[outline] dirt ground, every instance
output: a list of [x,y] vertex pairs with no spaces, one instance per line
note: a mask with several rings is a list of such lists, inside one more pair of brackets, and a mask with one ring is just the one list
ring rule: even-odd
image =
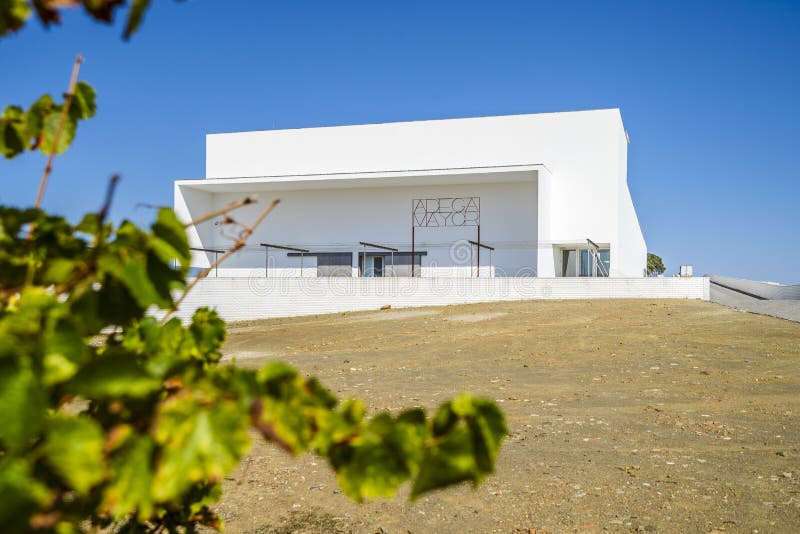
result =
[[239,365],[253,367],[278,357],[319,378],[339,396],[363,398],[372,412],[419,405],[430,408],[464,390],[498,400],[506,413],[511,433],[501,452],[496,473],[476,490],[463,485],[435,493],[409,504],[407,487],[395,499],[356,505],[339,492],[334,475],[323,461],[310,455],[294,459],[259,440],[241,467],[225,481],[221,511],[228,532],[386,532],[390,533],[635,531],[680,532],[800,532],[800,324],[741,312],[710,303],[694,301],[598,300],[590,301],[541,301],[379,311],[232,324],[225,354],[236,355]]

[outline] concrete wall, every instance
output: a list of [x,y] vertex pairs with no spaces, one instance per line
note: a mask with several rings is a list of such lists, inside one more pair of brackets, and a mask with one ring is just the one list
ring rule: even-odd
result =
[[[343,194],[324,193],[339,207],[341,220],[332,223],[330,233],[320,223],[319,210],[305,210],[305,206],[321,206],[326,214],[332,210],[320,203],[309,184],[325,181],[331,183],[348,173],[364,173],[368,176],[394,172],[489,168],[534,165],[544,166],[549,174],[538,177],[538,197],[524,191],[519,199],[505,191],[493,196],[494,183],[482,190],[482,241],[508,245],[507,250],[499,250],[495,263],[506,275],[521,276],[521,270],[544,277],[557,275],[558,245],[585,245],[587,238],[611,247],[611,276],[643,276],[646,262],[646,248],[627,185],[627,140],[619,109],[287,130],[245,132],[207,135],[206,143],[206,181],[223,182],[227,179],[250,178],[263,181],[258,186],[264,195],[269,181],[282,181],[280,196],[295,203],[281,208],[294,214],[292,224],[280,224],[281,232],[265,230],[260,238],[307,248],[303,245],[352,247],[359,240],[399,244],[405,249],[409,241],[403,220],[411,216],[397,211],[406,199],[427,195],[419,188]],[[446,271],[427,270],[430,275],[468,276],[466,265],[452,272],[453,262],[444,262],[453,243],[463,238],[458,231],[441,231],[429,238],[430,230],[421,230],[423,245],[434,252],[427,259],[431,266],[448,263]],[[473,195],[478,186],[454,183],[437,188],[437,196]],[[239,184],[230,189],[237,193],[229,196],[214,194],[213,205],[250,193]],[[502,197],[508,200],[504,210],[493,210],[491,202]],[[243,251],[238,265],[229,263],[225,269],[246,269]],[[212,242],[202,242],[207,248],[225,244]],[[288,274],[295,267],[287,262],[283,267]],[[304,189],[294,197],[290,188]],[[272,217],[266,227],[278,227]],[[526,234],[514,230],[517,222]],[[538,225],[529,219],[539,217]],[[384,216],[373,215],[383,209]]]
[[633,298],[668,298],[709,300],[709,283],[707,278],[552,278],[483,278],[479,279],[433,278],[387,278],[383,279],[347,278],[320,278],[314,279],[253,277],[248,279],[236,278],[203,279],[187,297],[178,313],[178,317],[189,318],[195,309],[201,306],[214,307],[225,320],[243,320],[377,309],[388,304],[396,308],[435,305],[448,305],[481,302],[544,299]]
[[619,162],[618,173],[617,225],[617,234],[616,239],[612,244],[611,276],[636,277],[645,275],[647,256],[647,247],[638,220],[628,185],[627,166],[627,158],[628,138],[624,131],[618,133],[618,156]]
[[[261,242],[287,245],[317,252],[349,251],[355,254],[362,251],[359,241],[371,242],[407,251],[411,251],[411,214],[412,198],[461,197],[479,196],[481,200],[481,241],[497,247],[491,255],[494,270],[490,269],[490,254],[484,249],[481,255],[481,276],[535,276],[537,263],[537,185],[534,177],[527,182],[406,187],[359,188],[293,191],[260,192],[261,203],[241,208],[234,213],[236,219],[245,222],[253,220],[266,202],[279,195],[281,203],[252,235],[246,248],[230,257],[219,269],[219,276],[245,276],[264,274],[265,256]],[[477,240],[477,227],[416,228],[416,251],[428,253],[422,259],[422,276],[471,276],[471,265],[477,265],[477,250],[470,259],[470,248],[466,240]],[[228,226],[203,227],[203,247],[225,249],[233,245],[236,228]],[[270,252],[270,276],[299,276],[299,259],[273,248]],[[204,207],[207,211],[222,207],[242,197],[241,193],[211,194]],[[213,254],[195,253],[193,265],[204,268],[214,259]],[[309,277],[315,276],[315,259],[305,257],[303,275]]]
[[711,282],[721,285],[724,287],[751,295],[761,299],[778,300],[800,300],[800,285],[783,285],[715,275],[710,275]]
[[611,243],[617,240],[617,210],[620,182],[619,138],[625,134],[619,109],[588,111],[335,127],[219,134],[208,135],[206,142],[206,176],[211,179],[220,178],[325,174],[545,164],[553,173],[551,240],[555,242],[574,242],[590,238],[597,242]]

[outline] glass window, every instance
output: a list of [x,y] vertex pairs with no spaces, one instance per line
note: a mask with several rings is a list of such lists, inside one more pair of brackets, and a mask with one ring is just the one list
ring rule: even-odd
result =
[[610,270],[610,249],[599,249],[599,259],[602,266],[599,266],[598,276],[609,276]]
[[563,250],[562,257],[562,276],[567,277],[572,277],[577,276],[578,272],[577,265],[577,250]]
[[580,269],[579,276],[584,277],[592,276],[592,257],[589,250],[584,249],[580,251]]
[[[595,273],[595,260],[594,255],[590,249],[580,249],[578,250],[563,250],[563,276],[569,276],[590,277],[594,276],[603,277],[609,276],[610,268],[610,249],[599,249],[597,253],[598,261]],[[577,266],[575,264],[577,257]]]

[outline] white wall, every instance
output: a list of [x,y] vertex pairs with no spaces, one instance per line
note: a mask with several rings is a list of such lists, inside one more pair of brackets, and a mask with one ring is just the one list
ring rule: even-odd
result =
[[[174,207],[176,214],[180,220],[188,223],[196,219],[205,214],[209,213],[214,209],[213,196],[209,193],[188,188],[181,188],[177,182],[174,188]],[[187,236],[191,245],[199,247],[204,243],[209,243],[212,239],[211,231],[214,223],[207,222],[196,225],[192,225],[187,228]]]
[[572,241],[590,238],[598,242],[610,242],[616,240],[616,219],[619,181],[618,135],[624,133],[619,109],[540,114],[288,130],[248,132],[208,135],[206,142],[206,174],[209,178],[274,176],[502,166],[509,165],[546,164],[554,177],[552,236],[554,241]]
[[471,278],[322,278],[312,279],[255,277],[250,279],[236,278],[203,279],[186,298],[176,315],[187,320],[199,306],[214,307],[225,320],[243,320],[377,309],[387,303],[395,308],[434,305],[447,305],[480,302],[543,299],[634,298],[668,298],[709,300],[709,278]]
[[710,281],[728,288],[764,299],[773,300],[800,300],[800,284],[794,285],[784,285],[773,283],[749,280],[715,275],[710,275]]
[[[406,187],[362,188],[260,192],[259,203],[238,209],[232,214],[239,222],[248,223],[254,219],[266,203],[279,196],[282,202],[255,231],[244,250],[236,253],[219,268],[219,276],[246,276],[264,274],[265,256],[261,242],[307,249],[316,252],[348,251],[354,253],[363,251],[359,241],[376,243],[406,252],[411,251],[411,216],[412,198],[463,197],[478,196],[481,200],[481,241],[497,248],[491,255],[495,276],[534,276],[537,264],[537,185],[534,178],[527,182]],[[422,276],[471,276],[471,266],[477,263],[477,251],[471,261],[466,240],[477,240],[477,229],[473,227],[416,228],[416,252],[424,251]],[[287,256],[286,252],[270,248],[270,276],[299,276],[299,258]],[[236,227],[217,225],[204,234],[203,248],[227,249],[235,242]],[[205,207],[208,211],[222,207],[242,197],[241,193],[212,194]],[[484,249],[481,254],[482,277],[490,275],[490,253]],[[203,267],[213,260],[213,254],[197,253],[193,265]],[[308,256],[304,260],[304,276],[314,277],[314,260]]]
[[617,141],[618,147],[619,161],[617,215],[617,233],[616,238],[612,245],[612,256],[611,275],[630,277],[643,276],[646,269],[646,262],[647,248],[633,203],[628,185],[627,164],[627,158],[628,138],[624,131],[619,133]]
[[[312,180],[332,180],[344,173],[372,173],[542,164],[551,172],[539,187],[546,197],[540,199],[536,213],[545,220],[532,236],[506,237],[497,232],[484,234],[482,241],[536,242],[534,250],[500,252],[497,264],[510,274],[524,266],[532,267],[543,276],[555,276],[553,244],[585,243],[586,238],[611,245],[611,276],[644,276],[646,249],[627,185],[627,141],[619,109],[587,111],[303,129],[213,134],[206,138],[206,175],[208,179],[300,176]],[[296,220],[301,235],[292,234],[285,226],[268,236],[280,243],[332,244],[345,242],[319,226],[319,217],[304,215]],[[398,225],[367,221],[353,232],[340,233],[340,225],[335,225],[337,236],[359,234],[357,239],[406,244],[410,238],[387,229]],[[483,232],[493,224],[498,228],[509,229],[513,225],[492,219],[493,213],[482,212]],[[468,188],[451,185],[440,187],[438,196],[463,196]],[[527,219],[528,213],[516,214],[520,204],[515,202],[498,215],[502,218]],[[350,197],[342,209],[352,214],[366,205]],[[313,191],[305,191],[309,204],[320,205]],[[442,232],[436,241],[446,241],[450,236]],[[291,200],[290,192],[282,192],[281,196]],[[305,202],[297,197],[294,206]],[[426,247],[435,247],[429,238]]]

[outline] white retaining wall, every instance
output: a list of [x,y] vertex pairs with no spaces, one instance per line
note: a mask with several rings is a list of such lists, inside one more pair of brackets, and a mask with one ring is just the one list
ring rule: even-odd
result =
[[228,321],[372,310],[388,304],[395,308],[502,301],[545,299],[587,299],[600,298],[709,299],[709,278],[691,278],[309,278],[209,278],[201,280],[185,300],[177,315],[187,320],[196,308],[203,306],[215,308],[222,317]]
[[800,300],[800,285],[785,285],[714,275],[710,275],[710,281],[731,289],[753,295],[759,298],[771,300]]

